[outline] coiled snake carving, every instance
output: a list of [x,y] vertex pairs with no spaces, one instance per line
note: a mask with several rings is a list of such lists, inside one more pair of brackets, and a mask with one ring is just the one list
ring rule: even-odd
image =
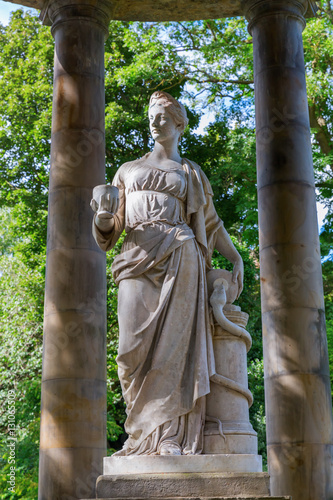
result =
[[[210,298],[210,303],[212,307],[215,320],[222,328],[230,334],[239,338],[245,342],[247,351],[250,349],[252,342],[250,334],[245,329],[229,320],[225,315],[223,309],[227,301],[227,296],[226,292],[229,286],[227,280],[223,278],[219,278],[214,281],[213,286],[214,290]],[[226,388],[237,392],[244,396],[248,401],[250,407],[253,402],[253,398],[251,392],[245,387],[237,382],[219,374],[215,374],[211,377],[211,381]],[[213,417],[207,417],[207,419],[213,419]]]

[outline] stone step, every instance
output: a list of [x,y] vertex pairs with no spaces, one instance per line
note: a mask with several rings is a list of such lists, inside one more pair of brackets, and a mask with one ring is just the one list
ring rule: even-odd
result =
[[186,473],[220,473],[222,470],[225,474],[229,472],[236,473],[262,473],[262,457],[258,455],[248,454],[215,454],[205,455],[160,456],[149,455],[115,456],[105,457],[103,461],[103,475],[107,476],[131,474]]
[[199,498],[209,499],[218,498],[246,498],[269,497],[269,475],[265,473],[186,473],[165,473],[123,474],[105,475],[98,477],[96,485],[96,497],[102,499],[134,499],[141,498],[147,500],[174,498],[190,498],[194,499]]
[[[260,496],[252,497],[254,496],[249,497],[249,496],[228,497],[222,496],[224,497],[205,497],[202,496],[198,497],[164,497],[163,500],[266,500],[264,499],[271,500],[291,500],[291,496],[276,497]],[[113,497],[109,498],[85,499],[87,500],[124,500],[124,498],[116,497],[118,498]],[[147,497],[133,497],[129,500],[147,500]],[[153,497],[148,500],[161,500],[161,497]]]

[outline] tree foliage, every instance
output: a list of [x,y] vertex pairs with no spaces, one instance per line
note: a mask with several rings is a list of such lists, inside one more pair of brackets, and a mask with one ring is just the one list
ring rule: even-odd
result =
[[332,0],[321,0],[318,16],[309,23],[304,33],[304,45],[307,79],[310,124],[313,132],[313,146],[316,183],[320,201],[327,207],[327,214],[323,229],[321,233],[322,255],[327,256],[331,251],[333,239],[333,80],[332,76],[333,70],[333,25]]
[[[181,154],[199,163],[209,177],[214,191],[216,208],[245,262],[245,289],[239,301],[243,310],[250,313],[249,330],[253,338],[253,347],[249,354],[249,380],[255,399],[250,416],[259,437],[259,452],[265,456],[265,429],[260,310],[255,152],[254,105],[252,62],[252,41],[243,18],[175,23],[135,23],[111,22],[105,48],[106,124],[106,155],[107,181],[111,180],[118,167],[123,163],[147,153],[152,145],[148,130],[147,110],[150,94],[156,90],[165,90],[183,101],[188,111],[190,122],[181,143]],[[18,468],[15,494],[6,493],[8,466],[8,431],[5,408],[0,413],[0,425],[3,431],[1,459],[4,473],[0,485],[0,499],[36,498],[37,479],[43,298],[53,74],[53,41],[49,28],[42,26],[33,15],[18,10],[12,15],[9,25],[0,29],[0,207],[3,224],[0,233],[0,253],[1,395],[5,398],[11,388],[15,390],[17,411],[17,446]],[[333,373],[333,273],[331,252],[333,224],[332,190],[333,186],[333,113],[332,104],[333,18],[331,0],[321,0],[318,18],[309,21],[304,34],[304,43],[309,102],[309,113],[313,136],[315,174],[319,198],[328,210],[321,237],[324,262],[324,272],[331,368]],[[117,288],[112,280],[111,263],[114,256],[120,250],[121,240],[108,257],[108,444],[110,453],[121,446],[123,437],[124,409],[115,363],[118,333],[116,314]],[[201,117],[208,114],[211,119],[205,130],[198,131]],[[214,254],[214,266],[227,268],[229,263]]]
[[[1,385],[0,390],[2,404],[0,412],[0,426],[2,430],[0,444],[1,448],[0,461],[3,474],[0,480],[0,494],[3,499],[11,498],[15,499],[22,498],[34,500],[37,494],[39,439],[39,427],[41,376],[44,275],[38,268],[32,269],[23,263],[19,256],[5,255],[0,258],[0,329],[1,333],[0,360]],[[11,464],[9,452],[12,433],[10,426],[9,411],[10,391],[14,391],[15,411],[15,450],[16,486],[14,496],[8,492],[8,476]]]

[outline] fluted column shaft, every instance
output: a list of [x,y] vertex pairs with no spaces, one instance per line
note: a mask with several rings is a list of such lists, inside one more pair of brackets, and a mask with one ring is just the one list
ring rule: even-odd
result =
[[256,116],[260,257],[266,406],[267,424],[268,456],[272,495],[292,495],[293,500],[328,500],[333,498],[332,447],[332,415],[328,355],[325,327],[324,308],[315,194],[302,39],[302,32],[305,25],[304,14],[308,4],[307,0],[245,0],[244,11],[249,23],[249,30],[253,37]]
[[45,306],[40,457],[39,500],[60,500],[95,497],[96,478],[102,471],[102,459],[106,454],[106,287],[105,254],[98,249],[91,234],[92,212],[89,205],[94,185],[105,183],[104,109],[104,44],[109,18],[107,3],[102,0],[55,0],[50,3],[48,15],[52,22],[52,31],[55,41],[54,84],[48,230]]

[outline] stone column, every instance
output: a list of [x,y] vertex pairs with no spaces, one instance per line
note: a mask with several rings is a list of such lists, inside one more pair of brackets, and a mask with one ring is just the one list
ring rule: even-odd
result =
[[272,495],[292,495],[293,500],[327,500],[333,498],[332,443],[332,414],[327,344],[325,325],[320,255],[316,211],[316,205],[302,41],[302,31],[305,25],[304,14],[309,5],[307,0],[244,0],[244,13],[249,22],[249,30],[253,37],[256,117],[260,255],[267,429],[269,469]]
[[53,0],[49,5],[47,14],[52,24],[52,31],[55,41],[54,85],[47,252],[41,421],[39,500],[68,500],[94,497],[96,477],[102,472],[102,459],[106,452],[106,291],[105,254],[99,250],[91,235],[92,213],[89,204],[94,186],[105,182],[104,111],[104,44],[109,20],[108,3],[102,0]]

